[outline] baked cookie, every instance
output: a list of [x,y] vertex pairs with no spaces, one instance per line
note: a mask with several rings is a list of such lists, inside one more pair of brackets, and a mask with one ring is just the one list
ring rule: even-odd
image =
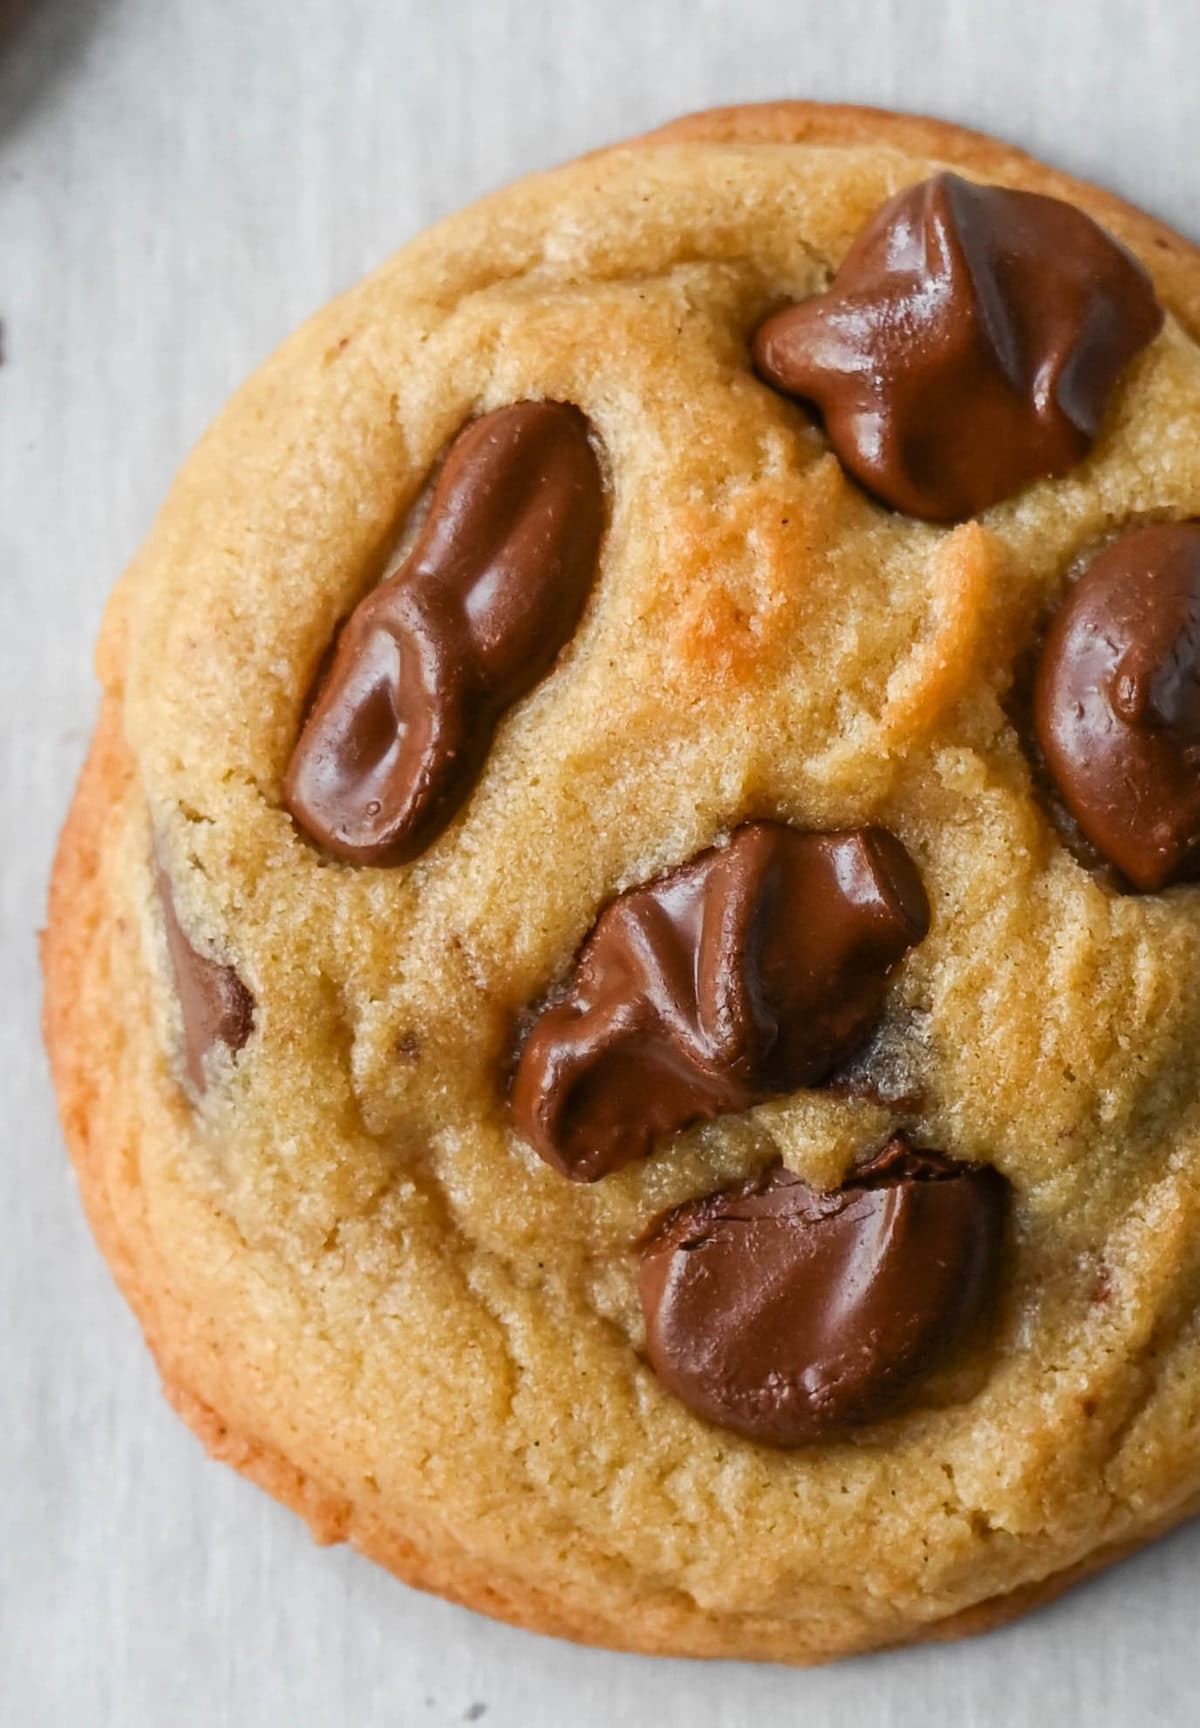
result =
[[518,185],[442,224],[312,321],[244,388],[193,454],[109,609],[97,658],[105,703],[56,864],[45,945],[47,1035],[65,1128],[91,1223],[158,1361],[168,1396],[213,1452],[409,1581],[533,1629],[635,1650],[808,1662],[1001,1621],[1184,1516],[1200,1495],[1200,435],[1200,259],[1183,241],[1105,195],[957,128],[861,110],[786,104],[710,114]]

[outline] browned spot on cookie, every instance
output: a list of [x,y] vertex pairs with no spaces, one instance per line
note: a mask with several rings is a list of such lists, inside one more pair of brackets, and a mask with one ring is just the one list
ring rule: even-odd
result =
[[400,1034],[397,1038],[395,1044],[395,1051],[398,1058],[403,1064],[415,1064],[420,1058],[423,1046],[421,1036],[416,1032],[410,1029]]

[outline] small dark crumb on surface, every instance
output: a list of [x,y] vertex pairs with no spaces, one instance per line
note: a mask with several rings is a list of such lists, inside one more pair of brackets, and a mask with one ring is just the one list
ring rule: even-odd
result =
[[488,1706],[485,1702],[474,1702],[464,1711],[463,1720],[467,1722],[473,1722],[478,1720],[486,1714]]
[[833,1073],[826,1083],[831,1091],[847,1096],[859,1098],[903,1112],[916,1113],[923,1109],[926,1099],[924,1081],[925,1064],[929,1045],[928,1014],[914,1008],[900,1008],[880,1025],[865,1046]]
[[395,1042],[395,1054],[400,1061],[407,1063],[414,1063],[419,1060],[422,1048],[421,1039],[416,1032],[409,1030],[400,1035]]

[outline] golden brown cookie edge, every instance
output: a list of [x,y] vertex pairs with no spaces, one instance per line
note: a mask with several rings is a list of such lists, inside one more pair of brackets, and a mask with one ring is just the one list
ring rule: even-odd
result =
[[1194,337],[1200,332],[1200,249],[1176,231],[1108,190],[1050,167],[1017,147],[955,123],[864,106],[785,100],[707,110],[678,118],[629,142],[640,144],[680,143],[781,144],[881,147],[947,163],[1012,186],[1075,202],[1137,252],[1152,274],[1161,297]]

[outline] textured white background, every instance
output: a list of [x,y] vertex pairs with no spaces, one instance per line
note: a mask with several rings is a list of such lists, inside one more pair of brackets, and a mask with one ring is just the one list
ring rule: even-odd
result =
[[433,218],[522,172],[703,104],[788,95],[860,100],[933,113],[995,131],[1116,188],[1200,238],[1200,9],[1195,0],[355,0],[0,0],[0,860],[3,1143],[0,1182],[0,1717],[6,1728],[189,1728],[210,1724],[427,1728],[478,1720],[486,1728],[772,1728],[1194,1724],[1199,1718],[1200,1526],[1183,1532],[1029,1622],[980,1642],[868,1660],[813,1674],[627,1659],[536,1640],[409,1592],[347,1552],[316,1550],[299,1522],[203,1455],[161,1400],[151,1365],[84,1229],[57,1131],[39,1040],[35,942],[51,848],[94,712],[89,650],[109,583],[140,538],[176,465],[232,387],[299,319]]

